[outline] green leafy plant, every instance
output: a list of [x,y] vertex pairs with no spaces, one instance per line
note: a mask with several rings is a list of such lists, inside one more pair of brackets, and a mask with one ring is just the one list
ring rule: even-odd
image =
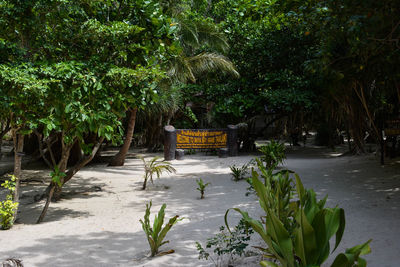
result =
[[258,150],[264,155],[260,158],[265,162],[265,164],[268,169],[272,168],[272,169],[276,168],[276,166],[283,162],[286,157],[285,154],[285,148],[284,144],[273,140],[272,140],[266,145],[262,145]]
[[209,183],[204,183],[202,179],[200,178],[201,179],[197,179],[196,181],[198,185],[198,187],[196,188],[199,192],[200,190],[201,195],[201,199],[204,199],[205,188],[209,185],[211,184]]
[[248,168],[252,161],[248,162],[250,163],[245,164],[240,167],[236,166],[237,165],[230,166],[231,174],[234,181],[237,181],[245,179],[247,174],[248,174]]
[[170,162],[164,161],[159,161],[160,157],[155,157],[147,161],[143,158],[140,159],[143,161],[145,170],[144,181],[142,188],[142,190],[146,190],[147,182],[150,178],[151,183],[153,183],[153,175],[156,174],[157,178],[159,178],[163,172],[174,173],[176,172],[176,168],[172,167]]
[[51,172],[50,175],[52,179],[52,181],[58,185],[60,187],[61,187],[63,183],[63,179],[66,175],[65,173],[60,171],[59,167],[57,165],[54,167],[54,171]]
[[[234,230],[230,232],[226,230],[224,226],[220,226],[220,231],[213,237],[207,239],[206,248],[203,248],[199,242],[196,242],[196,247],[199,253],[199,259],[210,260],[214,263],[215,266],[225,266],[233,263],[236,258],[249,253],[246,249],[248,246],[248,242],[254,232],[245,222],[242,218],[234,228]],[[223,257],[226,255],[228,257]]]
[[273,172],[273,168],[267,169],[263,164],[262,160],[256,157],[255,162],[259,172],[255,171],[253,167],[251,173],[252,177],[246,178],[246,182],[250,185],[248,186],[246,195],[256,192],[255,191],[253,184],[253,176],[259,177],[263,180],[265,186],[266,186],[272,190],[282,190],[282,192],[275,192],[272,194],[278,194],[285,199],[285,203],[288,203],[294,191],[294,186],[292,185],[292,181],[289,174],[295,173],[293,171],[286,169],[275,172]]
[[[172,227],[178,220],[179,215],[173,216],[163,228],[164,221],[166,204],[163,204],[158,213],[154,218],[153,227],[151,227],[150,222],[150,211],[152,204],[151,200],[150,203],[146,205],[146,211],[144,217],[144,221],[140,219],[140,222],[144,231],[146,235],[150,246],[151,252],[151,258],[158,254],[160,247],[164,244],[169,243],[169,241],[164,241],[165,236]],[[170,253],[172,253],[175,251],[171,250]]]
[[13,193],[15,189],[16,181],[16,177],[12,175],[11,175],[9,180],[4,181],[1,185],[1,186],[6,189],[10,191],[9,192],[6,196],[6,200],[0,202],[0,223],[1,229],[6,230],[11,228],[14,222],[15,213],[19,204],[18,202],[14,202],[13,199]]
[[[298,200],[291,201],[291,186],[286,176],[280,177],[275,181],[268,179],[266,185],[261,182],[258,178],[258,174],[253,171],[252,182],[258,197],[260,205],[266,214],[265,219],[261,221],[251,218],[248,213],[237,208],[232,209],[241,214],[244,220],[259,234],[268,247],[263,250],[267,258],[280,262],[281,266],[294,267],[320,266],[337,247],[341,241],[345,226],[345,221],[344,210],[338,207],[332,208],[325,207],[327,197],[321,200],[317,201],[315,192],[311,189],[305,190],[299,177],[295,173],[296,185],[296,189]],[[360,266],[365,266],[366,262],[360,256],[370,252],[369,241],[365,243],[352,248],[337,256],[332,266],[352,266],[356,263]],[[261,266],[279,266],[271,261],[262,261]],[[330,240],[333,235],[336,236],[335,245],[332,252],[330,248]],[[227,218],[229,210],[226,211],[225,218],[225,222],[228,228]]]

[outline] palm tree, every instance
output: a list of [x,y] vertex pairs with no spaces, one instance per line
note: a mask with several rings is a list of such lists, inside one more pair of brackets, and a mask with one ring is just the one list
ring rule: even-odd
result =
[[157,151],[160,147],[161,141],[161,137],[163,126],[169,124],[171,119],[174,115],[179,109],[182,103],[182,99],[181,92],[178,87],[174,86],[170,86],[160,90],[159,100],[155,103],[148,105],[144,110],[140,110],[138,114],[138,119],[139,127],[142,126],[143,132],[144,142],[149,152],[153,152]]
[[[169,12],[175,20],[179,29],[176,36],[180,43],[182,48],[181,52],[167,62],[166,67],[170,86],[174,86],[178,83],[186,83],[190,82],[195,83],[200,76],[210,72],[219,71],[223,74],[229,74],[235,77],[239,77],[239,74],[230,60],[217,52],[226,52],[229,47],[224,35],[212,21],[204,19],[196,19],[188,18],[184,9],[191,8],[180,1],[164,1],[163,5],[165,5]],[[131,109],[124,143],[117,155],[110,161],[109,166],[121,166],[123,165],[132,140],[136,120],[137,108]],[[149,108],[161,110],[166,113],[172,116],[177,110],[176,106],[166,105],[162,108],[156,108],[158,105],[163,106],[163,101],[147,107],[148,114],[154,114],[153,112],[149,112]],[[155,113],[159,123],[156,126],[162,128],[162,117],[160,123],[160,113]],[[203,51],[206,47],[208,51]],[[167,106],[167,110],[163,109]]]

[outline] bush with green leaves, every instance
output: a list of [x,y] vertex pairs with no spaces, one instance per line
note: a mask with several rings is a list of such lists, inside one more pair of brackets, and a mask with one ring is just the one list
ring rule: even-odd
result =
[[[154,219],[153,226],[150,225],[150,211],[152,204],[151,200],[150,203],[146,205],[146,210],[144,220],[139,219],[145,234],[146,234],[151,251],[151,257],[153,257],[159,253],[159,248],[163,245],[170,242],[168,241],[164,241],[165,236],[175,223],[177,223],[179,215],[176,215],[169,220],[168,223],[163,226],[165,216],[165,212],[166,204],[163,204],[158,213]],[[170,251],[171,253],[174,251]]]
[[261,146],[258,150],[263,154],[261,158],[265,163],[265,164],[268,169],[272,168],[276,168],[279,164],[283,163],[283,162],[286,157],[285,152],[285,148],[284,144],[273,140],[271,140],[268,144]]
[[155,157],[147,161],[142,157],[141,160],[143,161],[145,172],[144,178],[144,182],[141,190],[145,190],[147,185],[147,181],[150,179],[151,183],[153,183],[153,175],[156,174],[157,178],[161,178],[160,177],[163,172],[174,173],[176,173],[176,168],[172,167],[170,162],[166,161],[161,161],[159,157]]
[[13,193],[15,189],[16,181],[15,183],[16,179],[15,176],[11,175],[10,179],[5,181],[1,184],[2,187],[8,190],[9,190],[9,192],[6,196],[6,200],[0,202],[0,223],[1,229],[6,230],[11,228],[14,222],[15,213],[19,204],[18,202],[14,202],[13,199]]
[[196,246],[199,253],[199,259],[210,260],[214,263],[215,266],[225,266],[233,263],[237,258],[247,254],[246,248],[248,247],[248,242],[254,232],[251,227],[250,228],[242,218],[238,224],[238,225],[234,227],[234,230],[230,232],[226,230],[224,226],[220,226],[220,231],[213,237],[207,239],[206,248],[203,248],[199,242],[196,242]]
[[201,199],[204,199],[205,188],[212,183],[204,183],[204,181],[200,178],[201,179],[197,179],[196,181],[198,185],[198,187],[196,188],[199,192],[200,190],[201,195]]
[[[263,250],[266,257],[274,261],[262,261],[260,265],[274,267],[280,266],[293,267],[320,266],[337,247],[341,241],[344,232],[345,224],[344,210],[338,207],[332,208],[325,207],[327,197],[318,201],[315,192],[311,189],[305,190],[299,176],[295,173],[297,200],[292,199],[291,183],[284,175],[274,181],[272,177],[268,179],[266,184],[261,183],[257,172],[253,171],[252,182],[258,197],[260,205],[265,212],[265,219],[261,221],[251,218],[248,213],[237,208],[232,208],[241,214],[243,218],[260,236],[268,247]],[[332,267],[355,266],[366,266],[366,261],[359,256],[370,253],[369,241],[363,244],[353,247],[338,255],[333,262]],[[331,253],[330,238],[336,236],[335,245]],[[225,215],[225,222],[229,230],[227,219],[229,209]]]

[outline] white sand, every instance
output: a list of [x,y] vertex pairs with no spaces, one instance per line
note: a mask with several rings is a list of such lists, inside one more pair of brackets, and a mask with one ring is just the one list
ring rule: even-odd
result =
[[[164,175],[145,191],[140,190],[142,182],[143,171],[142,162],[137,159],[128,159],[125,166],[121,167],[90,166],[79,172],[66,186],[65,192],[69,192],[68,197],[57,203],[51,203],[45,222],[39,225],[34,224],[44,203],[33,204],[31,197],[45,188],[45,186],[24,185],[19,223],[10,230],[0,232],[0,261],[10,257],[22,259],[25,266],[212,266],[211,262],[199,261],[194,242],[199,241],[204,245],[206,239],[218,232],[219,226],[224,225],[224,212],[231,207],[239,207],[248,211],[252,216],[257,217],[262,214],[254,195],[245,197],[247,185],[245,181],[235,182],[231,180],[229,166],[233,164],[241,165],[248,162],[254,156],[244,156],[222,159],[214,156],[193,155],[185,157],[184,161],[172,161],[178,172],[172,175]],[[326,149],[305,149],[290,150],[285,166],[300,174],[306,187],[312,187],[320,194],[329,194],[328,206],[338,204],[346,210],[347,226],[342,244],[337,251],[358,244],[372,238],[372,254],[367,256],[369,266],[399,266],[398,253],[400,249],[400,192],[400,162],[392,161],[392,165],[381,168],[376,159],[371,156],[355,157],[332,157]],[[162,250],[174,249],[175,253],[160,257],[148,258],[149,247],[138,220],[144,216],[145,204],[151,200],[153,201],[151,220],[162,204],[167,203],[166,218],[178,214],[186,218],[174,226],[167,236],[170,243],[163,246]],[[196,182],[197,177],[212,183],[206,190],[205,199],[200,200]],[[253,258],[243,261],[240,266],[258,266],[258,258]],[[31,177],[44,175],[42,171],[25,171],[25,175]],[[230,217],[233,225],[240,217],[232,212]],[[255,243],[260,242],[254,234]],[[152,158],[155,154],[145,156]]]

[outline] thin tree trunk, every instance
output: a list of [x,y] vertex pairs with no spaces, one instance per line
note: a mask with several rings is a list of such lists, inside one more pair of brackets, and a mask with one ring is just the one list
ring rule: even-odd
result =
[[[49,186],[47,190],[48,192],[45,205],[37,221],[37,223],[41,223],[43,220],[47,212],[50,203],[53,197],[54,193],[56,193],[58,198],[60,197],[61,191],[61,187],[60,187],[53,181],[51,181]],[[64,145],[63,137],[61,137],[62,149],[61,159],[58,165],[59,170],[60,174],[61,172],[65,172],[70,152],[71,149],[73,144]],[[60,182],[63,183],[63,181]]]
[[0,136],[0,158],[1,156],[2,148],[3,138],[7,132],[11,130],[9,123],[10,125],[10,120],[6,120],[8,121],[4,124],[3,122],[1,125],[0,131],[1,129]]
[[[17,133],[17,129],[13,129],[12,132],[14,147],[14,173],[13,173],[16,179],[15,184],[15,189],[13,195],[13,201],[15,202],[19,202],[20,181],[22,168],[22,158],[24,142],[24,135],[20,134]],[[18,208],[16,208],[14,217],[14,221],[16,221]]]
[[46,200],[46,203],[36,223],[38,224],[42,222],[46,214],[50,203],[53,196],[53,194],[55,189],[55,185],[52,181],[51,183],[51,187]]
[[123,145],[119,151],[116,155],[111,161],[108,166],[123,166],[125,161],[126,156],[129,150],[131,144],[135,126],[137,110],[137,107],[134,108],[130,110],[130,114],[128,126],[126,133],[125,139]]
[[104,140],[104,137],[102,137],[96,144],[93,148],[91,154],[88,155],[84,157],[77,163],[71,168],[70,168],[66,174],[65,178],[64,176],[63,184],[67,183],[78,171],[89,163],[95,156]]
[[[379,131],[376,126],[374,120],[374,119],[371,114],[368,107],[367,100],[366,100],[364,92],[363,87],[360,83],[357,82],[354,86],[354,89],[363,107],[370,122],[373,132],[375,139],[375,140],[379,141]],[[360,93],[357,89],[357,84],[360,89]]]
[[[62,181],[62,185],[63,185],[69,181],[78,171],[86,165],[92,160],[99,149],[104,140],[103,136],[96,144],[93,148],[91,154],[83,158],[71,168],[67,171],[66,175]],[[54,195],[56,194],[56,198],[59,198],[59,194],[61,193],[61,188],[63,187],[58,187],[58,185],[53,182],[51,182],[47,190],[48,192],[47,196],[46,203],[42,211],[42,212],[37,221],[37,223],[41,223],[43,220],[47,212],[50,203]],[[63,170],[64,172],[65,170],[67,165],[66,165],[68,161],[68,157],[62,159],[62,164],[63,164],[60,168],[60,172],[62,166]],[[70,146],[69,149],[70,152],[70,150],[72,146]],[[69,156],[69,152],[68,153]]]

